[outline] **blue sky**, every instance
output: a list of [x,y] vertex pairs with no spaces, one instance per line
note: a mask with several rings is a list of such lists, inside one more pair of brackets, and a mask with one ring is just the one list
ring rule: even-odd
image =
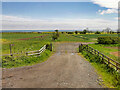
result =
[[[118,15],[116,11],[117,11],[117,9],[111,6],[112,7],[108,6],[109,7],[105,6],[107,5],[101,6],[101,4],[95,4],[98,2],[3,2],[2,6],[3,24],[3,29],[11,29],[9,30],[24,29],[28,30],[30,29],[38,29],[42,30],[60,29],[64,30],[69,29],[67,30],[79,29],[88,28],[96,30],[96,29],[100,30],[109,27],[113,29],[117,29],[117,25],[113,26],[111,26],[112,23],[116,24]],[[22,27],[22,25],[23,21],[24,23]],[[100,25],[96,25],[95,24],[98,24]],[[100,27],[103,26],[103,28]],[[73,25],[72,27],[70,26]],[[10,22],[11,20],[11,24]],[[105,25],[106,23],[106,27]],[[93,25],[90,25],[91,24]],[[36,28],[35,27],[36,25]]]

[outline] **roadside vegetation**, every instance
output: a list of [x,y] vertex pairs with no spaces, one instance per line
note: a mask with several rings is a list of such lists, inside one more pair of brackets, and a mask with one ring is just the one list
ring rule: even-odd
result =
[[24,66],[28,66],[32,65],[46,61],[51,54],[52,54],[50,50],[45,50],[43,54],[42,52],[40,56],[33,55],[35,56],[23,56],[25,55],[17,57],[16,56],[12,57],[14,56],[6,56],[2,58],[2,67],[5,68],[19,67]]
[[120,88],[120,73],[118,72],[114,69],[110,67],[106,64],[102,63],[104,62],[99,59],[101,58],[96,55],[93,55],[85,51],[82,51],[82,55],[91,63],[91,65],[95,67],[96,71],[102,79],[104,81],[100,82],[109,88]]
[[[84,57],[95,67],[96,71],[101,77],[103,81],[102,80],[102,84],[103,84],[108,87],[111,88],[120,88],[120,73],[119,69],[117,72],[114,68],[111,67],[102,60],[101,61],[101,57],[97,55],[94,55],[86,51],[82,50],[82,52],[81,52]],[[118,54],[119,48],[118,49],[119,45],[119,37],[105,36],[101,36],[103,37],[98,37],[97,41],[98,42],[94,44],[90,44],[88,45],[95,49],[107,56],[116,61],[120,63],[119,55],[117,55],[112,54],[112,52],[117,52],[117,54]]]

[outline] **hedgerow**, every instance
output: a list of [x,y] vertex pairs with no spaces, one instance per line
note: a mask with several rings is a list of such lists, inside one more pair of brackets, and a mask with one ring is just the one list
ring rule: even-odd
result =
[[115,37],[107,36],[101,36],[103,37],[98,37],[98,41],[96,41],[100,44],[118,44],[120,39],[119,37]]

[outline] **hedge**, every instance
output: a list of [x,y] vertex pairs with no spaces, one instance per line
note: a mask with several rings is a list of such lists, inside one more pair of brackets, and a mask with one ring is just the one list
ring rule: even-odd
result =
[[66,32],[69,34],[74,34],[74,32]]
[[101,36],[103,37],[98,37],[98,40],[97,40],[99,44],[118,44],[120,39],[119,37],[115,37],[107,36]]

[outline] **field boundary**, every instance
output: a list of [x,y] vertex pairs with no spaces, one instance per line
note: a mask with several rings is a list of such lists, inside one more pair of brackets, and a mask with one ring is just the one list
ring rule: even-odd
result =
[[[96,50],[93,48],[89,46],[84,44],[80,44],[79,47],[79,52],[82,52],[83,50],[88,52],[94,55],[96,55],[100,57],[103,62],[113,68],[117,70],[120,70],[120,63],[110,58],[97,50]],[[115,67],[116,68],[114,68],[114,67]]]
[[[39,55],[44,51],[46,50],[46,45],[44,45],[40,50],[32,51],[24,52],[24,54],[28,56],[31,55]],[[4,54],[0,56],[12,56],[16,54],[23,54],[21,53],[14,53],[10,54]],[[30,53],[31,53],[31,54],[30,55]]]
[[30,55],[39,55],[44,51],[46,50],[46,45],[44,45],[40,50],[32,51],[25,52],[27,53],[25,54],[29,56]]

